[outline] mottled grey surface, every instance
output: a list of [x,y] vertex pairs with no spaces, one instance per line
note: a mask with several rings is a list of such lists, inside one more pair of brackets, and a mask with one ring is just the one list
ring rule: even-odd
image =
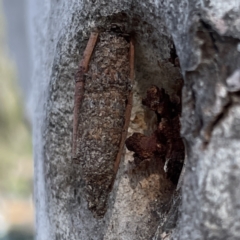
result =
[[240,64],[240,16],[239,1],[234,0],[226,1],[175,0],[147,1],[70,1],[56,0],[39,2],[35,0],[30,2],[31,13],[35,36],[34,88],[33,93],[35,105],[34,134],[35,162],[35,194],[37,214],[37,240],[56,239],[148,239],[160,239],[159,227],[162,223],[160,201],[168,192],[160,191],[161,177],[153,173],[141,178],[136,188],[131,187],[126,171],[130,157],[127,152],[120,167],[115,186],[109,201],[109,209],[103,221],[94,219],[88,210],[79,187],[81,180],[78,170],[71,167],[71,146],[74,76],[91,28],[103,27],[110,22],[121,19],[126,23],[126,31],[136,31],[136,81],[132,122],[129,130],[136,128],[140,131],[147,131],[152,126],[149,119],[136,126],[136,116],[142,116],[142,109],[136,100],[140,101],[142,95],[148,84],[155,83],[171,92],[175,86],[175,80],[179,75],[174,68],[165,64],[160,69],[157,63],[169,58],[171,35],[176,47],[185,81],[183,92],[182,133],[186,140],[188,158],[182,190],[182,211],[177,228],[173,230],[173,239],[240,239],[239,227],[240,209],[239,202],[240,164],[239,139],[240,135],[239,124],[240,120],[238,81],[238,73]]

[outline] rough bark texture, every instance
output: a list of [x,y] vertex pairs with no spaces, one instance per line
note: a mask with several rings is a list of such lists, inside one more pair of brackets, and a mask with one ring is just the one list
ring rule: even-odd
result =
[[[37,240],[56,239],[161,239],[162,230],[174,228],[170,237],[174,239],[240,239],[240,209],[239,205],[240,191],[240,150],[239,146],[240,130],[239,84],[240,48],[240,5],[238,0],[202,1],[198,0],[120,1],[68,1],[58,0],[40,1],[29,1],[31,12],[31,20],[34,24],[35,37],[35,64],[33,80],[35,109],[34,130],[35,166],[35,185]],[[118,22],[126,33],[134,33],[136,39],[134,100],[129,131],[129,135],[137,131],[148,135],[155,129],[156,116],[142,106],[141,101],[152,84],[164,89],[172,96],[179,91],[179,79],[181,75],[179,68],[164,60],[171,58],[172,40],[175,45],[184,79],[184,86],[182,94],[182,116],[181,121],[187,159],[181,194],[174,193],[175,185],[165,179],[163,167],[160,163],[152,163],[139,169],[128,170],[133,159],[131,152],[125,151],[116,180],[108,201],[108,209],[103,219],[95,219],[88,209],[81,186],[82,178],[79,169],[71,164],[71,149],[74,87],[74,77],[90,32],[93,28],[106,29],[109,24]],[[180,201],[182,195],[181,213],[175,228],[163,226],[170,206],[176,206]],[[171,214],[170,220],[174,223],[176,214]],[[178,208],[172,208],[169,213],[173,212]]]

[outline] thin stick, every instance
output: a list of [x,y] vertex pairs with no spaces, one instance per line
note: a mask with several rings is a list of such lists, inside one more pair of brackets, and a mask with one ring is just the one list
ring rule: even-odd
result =
[[[125,122],[122,135],[118,153],[116,158],[114,166],[114,170],[115,176],[116,176],[119,166],[121,160],[122,152],[124,146],[128,131],[128,127],[130,122],[130,118],[131,114],[133,97],[133,92],[132,89],[129,93],[127,101],[128,102],[126,107],[125,116]],[[130,59],[130,78],[131,84],[133,87],[134,79],[134,46],[133,41],[131,38],[130,45],[129,57]]]
[[88,42],[85,50],[83,56],[83,58],[80,63],[78,71],[76,75],[75,84],[74,107],[73,124],[73,130],[72,151],[72,158],[76,160],[77,156],[77,143],[78,127],[78,123],[79,113],[84,94],[84,89],[85,81],[84,76],[87,72],[88,71],[88,67],[94,48],[97,42],[98,37],[98,33],[94,32],[96,33],[91,33],[91,35]]

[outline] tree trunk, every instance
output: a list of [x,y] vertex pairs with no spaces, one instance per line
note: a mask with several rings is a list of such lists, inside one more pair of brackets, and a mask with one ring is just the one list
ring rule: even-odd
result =
[[[29,4],[31,27],[31,36],[34,43],[34,69],[32,99],[35,113],[33,122],[35,170],[36,240],[55,239],[105,239],[240,239],[240,208],[238,203],[240,182],[240,109],[239,105],[240,77],[240,4],[239,0],[223,1],[177,0],[141,1],[76,1],[48,1],[42,2],[30,0]],[[113,185],[111,191],[103,190],[105,203],[103,208],[97,202],[92,210],[86,182],[91,182],[95,175],[84,177],[87,170],[80,164],[76,164],[72,159],[72,142],[75,76],[78,71],[91,32],[99,32],[100,37],[106,34],[123,35],[133,39],[135,51],[134,61],[135,76],[133,86],[129,88],[133,96],[132,109],[128,131],[127,149],[123,149],[120,165]],[[79,115],[79,132],[87,121],[83,116],[88,116],[88,108],[81,107]],[[93,80],[93,68],[95,63],[93,58],[90,62],[90,72],[86,80]],[[113,150],[107,163],[113,167],[117,152]],[[181,141],[179,137],[179,112],[181,108]],[[110,58],[107,53],[101,58],[108,63]],[[87,159],[86,151],[81,150],[83,161]],[[89,85],[86,91],[98,91]],[[121,118],[122,114],[113,117],[116,122]],[[183,160],[184,162],[181,176],[178,182]],[[183,141],[185,148],[185,160],[183,154]],[[181,96],[182,78],[184,83]],[[122,93],[120,101],[126,96]],[[98,173],[95,167],[92,172]],[[88,140],[82,138],[79,142]]]

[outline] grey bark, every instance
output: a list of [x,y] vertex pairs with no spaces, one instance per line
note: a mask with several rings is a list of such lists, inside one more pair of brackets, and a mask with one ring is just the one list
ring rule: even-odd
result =
[[[169,204],[173,206],[182,199],[178,207],[180,211],[176,226],[168,227],[171,231],[168,237],[174,239],[240,239],[240,220],[239,193],[240,173],[240,109],[239,104],[240,76],[240,2],[236,0],[226,1],[222,0],[214,1],[187,0],[157,1],[68,1],[56,0],[42,2],[30,0],[29,3],[32,34],[34,44],[34,68],[32,100],[35,106],[34,129],[35,185],[36,223],[36,240],[58,239],[160,239],[168,234],[163,232]],[[134,101],[129,133],[138,132],[148,133],[153,127],[154,117],[141,106],[141,98],[145,95],[145,91],[152,83],[165,88],[170,95],[179,91],[177,79],[184,76],[184,86],[182,94],[182,135],[185,140],[186,160],[185,173],[180,195],[172,198],[173,186],[162,178],[161,171],[156,172],[154,168],[142,169],[133,173],[129,170],[132,154],[126,151],[123,157],[113,190],[109,199],[107,212],[104,218],[96,220],[88,209],[81,186],[81,176],[77,168],[71,164],[71,151],[74,83],[74,77],[91,29],[104,28],[112,22],[124,22],[125,31],[135,33],[136,43]],[[169,57],[173,40],[181,64],[181,72],[171,64],[163,61]]]

